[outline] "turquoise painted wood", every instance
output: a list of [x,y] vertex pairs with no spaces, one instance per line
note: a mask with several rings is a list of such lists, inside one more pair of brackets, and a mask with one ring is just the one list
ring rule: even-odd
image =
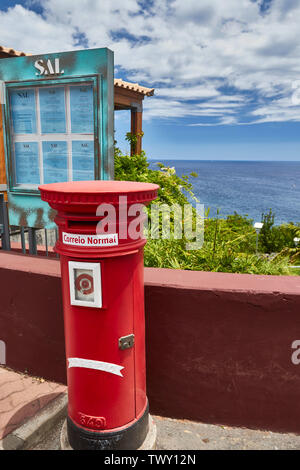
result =
[[36,55],[5,59],[0,61],[0,79],[5,84],[6,102],[3,106],[6,161],[8,187],[9,217],[10,225],[44,228],[51,228],[55,227],[53,220],[55,214],[40,198],[39,192],[36,188],[32,189],[16,185],[12,145],[11,124],[11,115],[9,107],[9,94],[11,90],[21,87],[27,88],[79,83],[87,82],[93,85],[94,120],[94,145],[95,179],[114,179],[114,113],[113,52],[106,48],[66,52]]

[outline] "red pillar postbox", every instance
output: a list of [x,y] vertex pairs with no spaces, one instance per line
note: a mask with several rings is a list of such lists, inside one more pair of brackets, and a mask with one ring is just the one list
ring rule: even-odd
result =
[[[146,241],[134,227],[140,226],[141,222],[134,210],[134,204],[147,204],[157,196],[158,185],[146,183],[107,181],[91,181],[47,184],[40,186],[41,198],[57,211],[55,221],[59,228],[59,237],[54,250],[60,254],[62,281],[69,404],[67,422],[69,443],[73,449],[137,449],[143,443],[148,431],[148,403],[146,395],[143,260],[143,247]],[[115,227],[112,221],[115,213]]]

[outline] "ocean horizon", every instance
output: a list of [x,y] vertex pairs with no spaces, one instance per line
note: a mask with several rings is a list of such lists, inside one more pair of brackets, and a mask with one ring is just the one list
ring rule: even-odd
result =
[[165,159],[152,159],[148,161],[151,169],[158,169],[156,163],[161,162],[167,166],[174,167],[178,176],[196,171],[198,178],[189,178],[193,185],[195,195],[204,205],[206,209],[210,208],[209,218],[217,215],[217,208],[220,212],[219,217],[225,217],[236,212],[241,215],[247,216],[254,221],[260,221],[263,213],[268,212],[271,208],[275,216],[275,225],[291,222],[300,223],[300,161],[236,160],[187,160]]

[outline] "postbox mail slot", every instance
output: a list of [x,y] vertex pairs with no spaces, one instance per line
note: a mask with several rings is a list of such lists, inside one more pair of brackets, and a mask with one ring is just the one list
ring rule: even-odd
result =
[[68,220],[67,224],[69,228],[81,228],[79,229],[86,228],[95,228],[97,225],[99,221],[99,219],[95,220],[86,220],[82,221],[78,220]]
[[99,263],[86,263],[69,261],[70,300],[71,305],[87,307],[102,308],[101,268]]

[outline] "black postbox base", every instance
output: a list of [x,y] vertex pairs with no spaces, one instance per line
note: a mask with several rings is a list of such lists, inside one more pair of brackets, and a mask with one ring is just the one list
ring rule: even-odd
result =
[[149,427],[149,406],[147,403],[147,407],[143,415],[135,423],[120,431],[110,432],[103,432],[99,433],[96,431],[94,432],[83,429],[75,424],[68,416],[67,421],[67,429],[69,444],[75,450],[136,450],[142,445],[147,435]]

